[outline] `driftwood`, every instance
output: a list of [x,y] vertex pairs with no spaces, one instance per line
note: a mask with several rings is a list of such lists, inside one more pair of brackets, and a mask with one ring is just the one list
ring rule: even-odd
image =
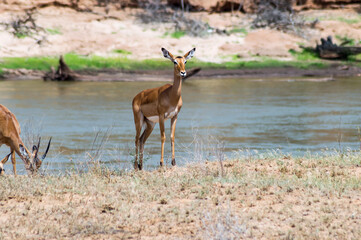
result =
[[43,77],[43,78],[46,82],[48,80],[55,81],[74,81],[79,80],[80,76],[72,71],[67,65],[64,60],[62,55],[61,57],[60,55],[59,64],[59,65],[56,71],[55,71],[53,67],[52,67],[50,72],[46,73]]
[[329,59],[346,59],[349,55],[353,55],[360,54],[361,52],[361,47],[347,47],[343,46],[348,43],[346,42],[342,43],[341,45],[337,45],[332,42],[332,37],[328,35],[327,39],[321,38],[321,45],[317,44],[315,51],[319,56],[320,58]]

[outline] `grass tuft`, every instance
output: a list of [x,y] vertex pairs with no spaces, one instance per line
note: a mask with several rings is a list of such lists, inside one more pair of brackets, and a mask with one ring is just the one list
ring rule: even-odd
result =
[[48,34],[53,35],[61,35],[62,33],[59,28],[53,28],[55,29],[47,28],[45,29]]
[[298,52],[292,49],[288,51],[298,60],[301,61],[315,61],[320,60],[317,54],[313,49],[309,48],[303,48],[301,52]]
[[179,39],[187,34],[186,33],[185,31],[176,31],[172,33],[169,35],[173,38]]
[[[125,57],[131,54],[130,52],[120,49],[116,51],[122,55],[118,57],[85,56],[71,53],[64,55],[64,58],[69,67],[73,70],[96,69],[112,69],[135,70],[160,70],[169,69],[169,63],[163,59],[156,59],[136,60]],[[259,58],[259,60],[245,61],[238,58],[233,58],[233,61],[222,63],[205,62],[193,58],[187,65],[191,68],[200,67],[206,69],[228,69],[251,68],[293,67],[300,68],[323,68],[328,66],[328,64],[320,61],[310,61],[316,59],[308,53],[304,53],[300,54],[295,52],[292,53],[300,60],[294,61],[282,61],[269,58]],[[49,71],[51,67],[56,67],[58,64],[58,57],[7,57],[1,59],[0,69],[24,69]]]
[[131,52],[126,50],[120,49],[116,49],[112,51],[115,53],[126,55],[130,55],[133,53]]

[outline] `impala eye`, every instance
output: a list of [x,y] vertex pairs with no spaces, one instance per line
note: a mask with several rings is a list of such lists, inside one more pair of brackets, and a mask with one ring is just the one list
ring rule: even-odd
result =
[[186,62],[188,61],[184,61],[184,64],[188,63]]
[[178,64],[178,62],[176,61],[174,61],[174,64]]

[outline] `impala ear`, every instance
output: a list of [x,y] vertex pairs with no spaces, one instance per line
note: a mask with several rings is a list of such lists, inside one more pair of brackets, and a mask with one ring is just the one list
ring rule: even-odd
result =
[[163,53],[163,55],[164,57],[170,59],[173,63],[174,61],[174,57],[169,51],[164,48],[161,48],[161,49]]
[[194,55],[194,51],[195,53],[196,48],[193,48],[193,49],[189,51],[189,52],[184,55],[184,57],[186,60],[192,58]]
[[2,159],[0,163],[3,164],[5,164],[8,160],[12,153],[9,154]]
[[12,153],[9,154],[3,158],[0,162],[0,175],[4,175],[5,170],[3,166],[8,160]]
[[37,146],[35,145],[33,145],[32,152],[32,153],[35,159],[36,157],[37,159],[38,150],[39,150]]
[[29,156],[26,150],[22,144],[19,145],[20,152],[24,157],[28,158]]

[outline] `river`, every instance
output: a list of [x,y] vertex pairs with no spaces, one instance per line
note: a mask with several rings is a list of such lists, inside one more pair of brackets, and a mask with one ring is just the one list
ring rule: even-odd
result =
[[[355,150],[360,149],[360,135],[358,129],[361,125],[361,81],[357,78],[349,78],[315,82],[302,79],[290,78],[286,79],[223,79],[189,80],[184,83],[182,89],[183,107],[178,117],[175,146],[177,163],[181,165],[187,162],[211,158],[216,155],[224,154],[229,156],[239,149],[266,151],[278,149],[285,153],[297,155],[314,152],[350,149]],[[49,154],[42,168],[47,171],[64,171],[71,168],[82,169],[88,167],[85,163],[94,157],[113,169],[122,169],[131,168],[134,155],[134,139],[135,131],[131,103],[133,98],[139,91],[165,84],[160,82],[44,82],[40,80],[35,81],[0,81],[0,103],[9,108],[16,116],[22,127],[22,137],[28,145],[38,135],[42,136],[42,152],[46,146],[46,142],[52,135],[53,141]],[[160,157],[160,136],[158,123],[145,146],[145,168],[149,169],[158,166]],[[166,121],[166,137],[165,160],[169,166],[171,157],[169,132],[170,121]],[[10,151],[4,144],[0,149],[1,157]],[[10,160],[6,166],[7,172],[12,171]],[[20,173],[24,171],[22,164],[18,168]]]

